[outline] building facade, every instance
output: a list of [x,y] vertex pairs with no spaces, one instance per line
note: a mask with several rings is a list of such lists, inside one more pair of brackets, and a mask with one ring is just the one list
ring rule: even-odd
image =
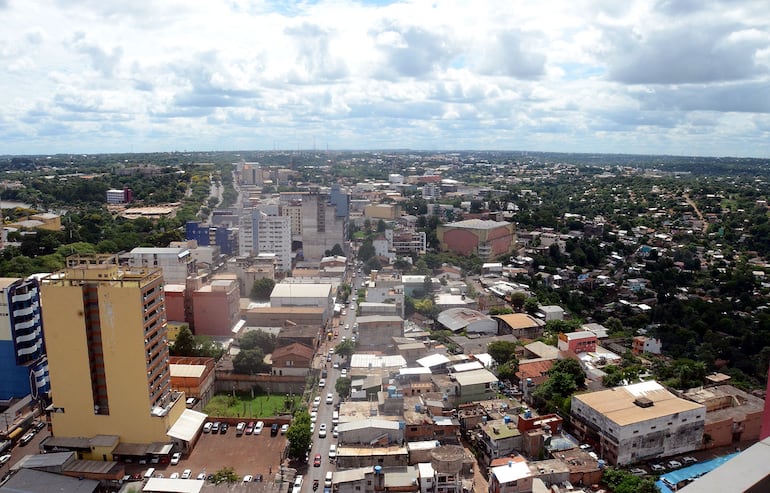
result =
[[185,410],[184,392],[172,392],[166,329],[166,316],[163,293],[163,276],[159,268],[125,267],[118,264],[117,257],[108,255],[96,255],[89,257],[69,257],[66,269],[41,279],[41,298],[44,308],[45,339],[51,376],[51,405],[49,409],[53,433],[58,437],[92,437],[98,435],[115,435],[125,442],[137,443],[168,442],[167,432]]
[[161,269],[163,277],[165,283],[185,284],[187,277],[195,271],[195,263],[189,249],[182,247],[167,248],[155,247],[136,247],[124,256],[131,267],[144,268],[157,268]]
[[489,220],[471,219],[437,226],[437,234],[441,250],[448,251],[462,255],[477,254],[481,259],[489,260],[510,252],[514,247],[516,242],[515,225],[509,222],[500,222]]
[[46,396],[50,390],[47,359],[44,341],[39,285],[37,279],[0,278],[0,376],[0,400],[7,400],[24,397],[30,395],[34,398]]
[[576,430],[586,439],[600,445],[600,456],[612,464],[625,465],[653,458],[670,456],[699,449],[703,439],[706,410],[704,406],[675,396],[654,380],[631,385],[572,396],[571,412]]

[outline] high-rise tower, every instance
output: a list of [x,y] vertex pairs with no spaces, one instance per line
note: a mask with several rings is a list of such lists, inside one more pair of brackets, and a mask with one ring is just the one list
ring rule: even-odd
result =
[[52,391],[51,420],[54,434],[59,437],[92,437],[96,435],[118,435],[122,442],[145,443],[168,441],[167,432],[185,409],[184,394],[171,390],[162,271],[157,268],[120,266],[116,256],[96,255],[88,257],[69,257],[66,269],[41,279],[41,294]]

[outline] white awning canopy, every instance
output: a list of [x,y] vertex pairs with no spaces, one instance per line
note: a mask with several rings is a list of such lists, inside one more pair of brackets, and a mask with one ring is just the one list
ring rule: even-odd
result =
[[168,431],[167,434],[169,437],[187,442],[190,442],[201,428],[207,418],[207,415],[190,409],[185,409],[180,417]]

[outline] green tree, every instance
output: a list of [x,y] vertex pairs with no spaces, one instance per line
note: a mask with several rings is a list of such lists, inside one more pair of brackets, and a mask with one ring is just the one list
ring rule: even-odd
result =
[[232,467],[227,466],[215,472],[212,479],[212,482],[217,485],[225,482],[229,483],[233,483],[237,482],[240,478],[236,473]]
[[570,358],[565,358],[567,359],[558,360],[554,363],[549,373],[565,373],[571,377],[577,388],[585,388],[585,373],[577,360]]
[[255,281],[250,292],[250,298],[253,300],[269,300],[272,292],[275,286],[275,281],[269,278],[263,278]]
[[518,361],[515,359],[513,359],[497,367],[497,375],[499,379],[503,380],[512,381],[516,379],[516,373],[518,370]]
[[510,297],[510,302],[517,311],[521,311],[527,301],[527,297],[526,293],[519,291],[515,291],[517,292],[512,293]]
[[309,446],[312,441],[312,435],[310,429],[311,420],[307,410],[303,409],[296,412],[287,432],[286,436],[289,442],[289,449],[288,453],[289,457],[296,460],[304,458]]
[[335,244],[329,253],[333,256],[344,256],[344,252],[340,244],[336,243]]
[[354,352],[356,347],[356,343],[351,340],[353,339],[347,339],[339,343],[335,348],[335,353],[339,355],[340,357],[345,358],[349,358]]
[[377,232],[380,233],[384,233],[387,227],[387,226],[384,220],[382,219],[380,219],[377,224]]
[[196,347],[192,332],[190,331],[189,326],[185,324],[181,327],[173,344],[171,347],[171,354],[175,356],[196,356]]
[[366,239],[359,248],[358,253],[358,259],[363,262],[367,262],[370,259],[375,256],[375,250],[371,239]]
[[335,383],[335,390],[341,398],[346,398],[350,395],[351,387],[351,379],[346,377],[339,377]]
[[213,358],[217,360],[221,357],[225,350],[218,344],[216,344],[210,336],[202,335],[196,335],[194,338],[197,356]]
[[258,348],[262,350],[264,354],[272,353],[275,347],[278,338],[273,334],[259,329],[257,330],[252,330],[245,333],[240,339],[240,349],[245,350]]
[[256,349],[241,350],[233,359],[233,368],[235,373],[242,374],[252,374],[263,373],[269,369],[268,365],[264,363],[264,354],[260,348],[254,348]]
[[527,313],[532,314],[536,313],[539,308],[539,303],[536,297],[530,297],[526,299],[524,304],[524,308]]
[[512,360],[515,360],[515,353],[517,346],[516,342],[502,340],[489,343],[487,347],[487,351],[489,354],[495,361],[498,365],[502,365]]

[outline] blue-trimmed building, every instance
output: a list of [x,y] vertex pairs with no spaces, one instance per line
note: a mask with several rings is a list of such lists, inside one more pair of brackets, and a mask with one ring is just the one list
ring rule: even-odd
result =
[[219,247],[221,253],[231,256],[238,255],[238,233],[237,229],[223,226],[211,226],[203,224],[199,221],[188,221],[185,226],[185,240],[196,240],[199,246],[211,246],[215,245]]
[[27,279],[13,278],[0,278],[0,376],[0,400],[7,400],[24,397],[31,394],[33,398],[44,397],[50,392],[50,383],[43,331],[39,284],[36,278],[31,277]]

